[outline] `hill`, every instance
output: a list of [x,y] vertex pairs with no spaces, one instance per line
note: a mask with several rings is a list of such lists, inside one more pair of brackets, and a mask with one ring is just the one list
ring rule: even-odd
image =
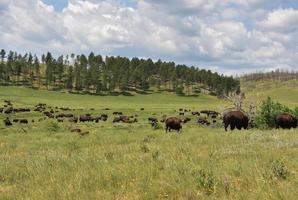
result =
[[222,106],[225,102],[217,99],[217,97],[201,93],[196,96],[178,96],[170,92],[155,92],[153,91],[149,94],[144,94],[132,93],[128,96],[122,95],[113,96],[109,95],[109,96],[73,94],[62,92],[42,90],[43,89],[38,90],[22,87],[4,86],[0,86],[0,101],[7,100],[12,100],[17,106],[32,106],[38,103],[47,103],[48,105],[61,107],[64,106],[87,109],[92,108],[101,109],[108,108],[130,110],[138,110],[142,108],[153,111],[167,111],[181,108],[198,109],[213,109],[220,110]]
[[257,105],[259,105],[261,101],[267,98],[267,97],[271,97],[274,101],[277,101],[292,108],[298,106],[298,81],[297,79],[293,79],[291,80],[282,81],[280,80],[267,80],[251,81],[241,80],[241,87],[243,92],[245,92],[247,100],[253,102]]

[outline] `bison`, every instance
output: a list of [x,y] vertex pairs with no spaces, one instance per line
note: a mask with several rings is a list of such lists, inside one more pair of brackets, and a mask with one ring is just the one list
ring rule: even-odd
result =
[[231,111],[229,112],[224,114],[223,119],[224,127],[226,132],[229,125],[230,125],[231,130],[234,130],[235,128],[235,127],[239,130],[243,129],[241,128],[247,129],[249,120],[248,118],[243,112],[239,111]]
[[8,117],[4,120],[3,119],[5,126],[12,126],[12,124]]
[[151,125],[151,127],[155,127],[157,124],[158,123],[158,119],[154,117],[149,117],[148,120]]
[[166,119],[165,123],[166,127],[166,132],[169,132],[167,131],[171,132],[171,130],[177,130],[175,131],[180,132],[182,128],[182,124],[181,126],[182,121],[181,119],[174,117],[169,117],[171,118]]
[[21,119],[20,118],[19,123],[24,124],[28,124],[28,120],[26,119]]
[[13,107],[11,107],[7,108],[4,112],[5,114],[9,114],[13,112],[14,111]]
[[94,120],[93,116],[92,118],[90,114],[85,114],[87,115],[80,115],[79,117],[79,121],[82,122],[89,122]]
[[187,122],[191,121],[191,118],[187,117],[182,120],[183,123],[187,123]]
[[276,115],[274,119],[276,128],[282,127],[280,128],[286,129],[297,128],[297,118],[294,116],[290,114],[286,113],[284,113]]

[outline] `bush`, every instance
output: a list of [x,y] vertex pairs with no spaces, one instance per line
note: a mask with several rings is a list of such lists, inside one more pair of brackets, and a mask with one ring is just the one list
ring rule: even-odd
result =
[[274,118],[276,115],[284,112],[293,113],[293,111],[287,107],[277,102],[272,101],[272,100],[269,96],[267,99],[263,101],[257,114],[255,118],[255,123],[254,125],[259,128],[264,129],[273,128],[275,125]]
[[184,95],[183,91],[183,87],[178,86],[178,87],[175,88],[175,93],[178,95]]
[[273,160],[271,163],[271,172],[273,176],[274,177],[280,179],[286,179],[289,175],[288,169],[287,168],[282,160]]
[[198,187],[203,189],[207,195],[209,195],[215,192],[216,184],[217,186],[217,181],[212,172],[208,170],[207,170],[202,169],[196,172],[195,171],[195,176]]
[[60,128],[58,123],[54,121],[50,121],[47,126],[48,131],[53,132],[57,132]]

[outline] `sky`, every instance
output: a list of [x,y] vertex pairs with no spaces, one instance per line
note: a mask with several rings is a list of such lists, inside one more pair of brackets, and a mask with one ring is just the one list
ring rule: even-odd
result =
[[103,55],[108,55],[159,59],[208,69],[230,75],[261,71],[269,71],[277,69],[292,70],[298,70],[298,0],[0,0],[0,48],[17,51],[21,53],[30,52],[38,54],[50,51],[55,55],[64,54],[88,54],[92,52]]

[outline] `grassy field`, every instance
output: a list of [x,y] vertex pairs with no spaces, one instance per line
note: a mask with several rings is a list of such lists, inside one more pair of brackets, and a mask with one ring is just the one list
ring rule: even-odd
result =
[[[180,97],[167,93],[156,93],[148,95],[122,96],[113,97],[109,96],[95,96],[79,95],[11,87],[0,87],[0,98],[1,104],[5,98],[11,100],[16,107],[32,107],[38,103],[46,103],[51,106],[82,108],[75,114],[86,113],[98,114],[106,112],[109,116],[108,122],[72,124],[68,122],[58,123],[54,120],[49,120],[22,125],[17,124],[7,129],[1,121],[7,116],[0,114],[0,199],[155,199],[297,199],[298,193],[298,130],[270,130],[266,131],[254,130],[226,132],[220,127],[209,128],[195,124],[196,118],[188,114],[193,120],[184,126],[181,134],[174,133],[166,134],[163,127],[152,129],[146,119],[154,113],[159,117],[164,114],[173,115],[178,114],[174,110],[181,108],[186,108],[194,110],[209,109],[221,110],[226,103],[213,97],[201,94],[197,97]],[[139,122],[135,124],[112,124],[112,111],[122,111],[129,116],[137,113]],[[22,113],[9,116],[13,118],[24,118],[36,120],[41,117],[39,113],[31,112],[30,114]],[[91,133],[83,136],[68,131],[75,126]],[[290,106],[295,105],[295,101],[287,100]],[[103,108],[111,108],[108,112]],[[144,112],[139,110],[145,108]]]
[[275,101],[277,101],[292,108],[298,106],[298,80],[281,81],[275,80],[268,80],[264,81],[249,81],[243,82],[241,83],[242,87],[242,89],[247,95],[248,100],[249,100],[258,104],[269,96]]

